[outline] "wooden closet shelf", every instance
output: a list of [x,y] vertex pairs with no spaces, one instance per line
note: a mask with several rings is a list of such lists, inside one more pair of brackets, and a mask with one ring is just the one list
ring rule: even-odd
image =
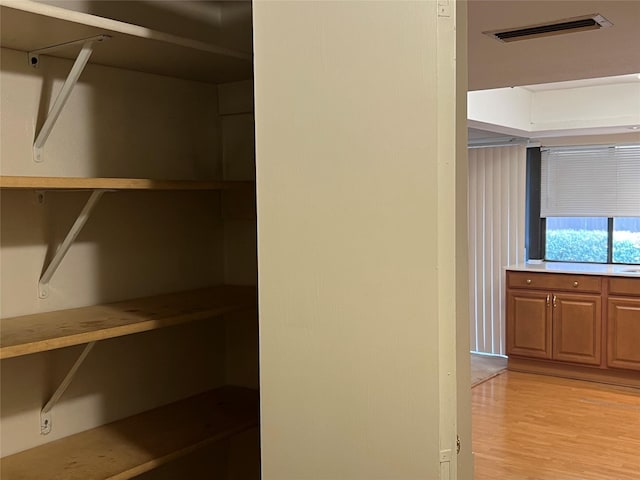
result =
[[258,391],[236,387],[223,387],[193,397],[33,448],[1,459],[1,477],[10,480],[32,480],[44,478],[51,480],[84,480],[129,479],[220,440],[257,426],[259,422]]
[[[213,83],[218,83],[249,79],[252,75],[252,54],[237,51],[202,41],[182,37],[111,19],[27,0],[0,0],[0,46],[26,52],[99,35],[107,35],[111,37],[104,45],[97,46],[91,57],[90,63]],[[56,49],[51,55],[74,60],[80,48]]]
[[0,319],[0,359],[4,359],[34,353],[157,329],[193,321],[207,319],[228,313],[256,308],[256,291],[255,287],[233,286],[220,286],[136,299],[113,303]]
[[0,176],[0,189],[31,189],[54,190],[93,190],[97,189],[120,190],[220,190],[249,188],[254,186],[253,182],[239,181],[205,181],[171,180],[138,179],[124,178],[93,178],[71,177],[46,177],[24,176]]

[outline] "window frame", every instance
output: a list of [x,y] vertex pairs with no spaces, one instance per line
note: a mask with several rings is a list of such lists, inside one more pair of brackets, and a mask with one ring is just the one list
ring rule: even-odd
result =
[[[540,199],[541,183],[541,163],[542,153],[540,147],[528,147],[527,152],[526,164],[525,219],[525,235],[526,261],[534,259],[552,263],[564,263],[560,260],[547,260],[546,255],[546,235],[547,229],[546,218],[540,218],[541,203]],[[607,217],[607,263],[580,261],[574,261],[570,263],[601,264],[628,265],[639,265],[626,263],[613,262],[613,241],[614,217]]]
[[525,201],[525,244],[526,256],[525,261],[532,259],[544,259],[545,255],[545,245],[546,219],[540,218],[541,201],[540,197],[541,193],[541,160],[542,156],[540,147],[529,147],[526,151],[526,178]]

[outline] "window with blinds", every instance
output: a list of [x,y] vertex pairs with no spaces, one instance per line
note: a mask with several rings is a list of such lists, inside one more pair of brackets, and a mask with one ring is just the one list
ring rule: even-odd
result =
[[541,174],[541,207],[540,216],[543,220],[545,239],[545,260],[553,261],[640,264],[640,146],[589,147],[555,148],[542,151]]
[[640,145],[636,146],[554,148],[542,151],[541,192],[541,217],[640,217]]

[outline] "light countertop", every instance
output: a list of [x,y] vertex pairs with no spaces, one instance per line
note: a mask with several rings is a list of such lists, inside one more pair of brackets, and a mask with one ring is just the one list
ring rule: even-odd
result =
[[541,263],[531,263],[511,265],[506,267],[506,270],[551,273],[559,273],[582,274],[616,276],[624,276],[640,278],[640,265],[597,264],[581,263],[553,262],[543,262]]

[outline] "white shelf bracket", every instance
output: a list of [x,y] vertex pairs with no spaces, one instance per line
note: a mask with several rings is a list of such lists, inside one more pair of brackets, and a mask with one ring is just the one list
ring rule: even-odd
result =
[[94,190],[73,224],[62,243],[56,251],[56,253],[47,266],[39,281],[38,288],[38,294],[40,298],[44,299],[48,297],[49,283],[52,277],[62,261],[67,252],[75,240],[90,216],[95,206],[106,190]]
[[71,69],[45,121],[37,135],[33,145],[34,153],[34,161],[39,163],[43,161],[43,148],[56,122],[93,51],[94,44],[111,37],[105,35],[99,35],[91,38],[64,43],[32,51],[28,53],[29,62],[33,67],[37,67],[39,63],[39,55],[72,45],[82,43],[82,48]]
[[42,435],[46,435],[50,433],[52,428],[52,418],[51,411],[60,398],[64,393],[72,381],[78,370],[96,343],[95,341],[87,344],[84,349],[67,374],[52,396],[42,409],[40,416],[40,430]]

